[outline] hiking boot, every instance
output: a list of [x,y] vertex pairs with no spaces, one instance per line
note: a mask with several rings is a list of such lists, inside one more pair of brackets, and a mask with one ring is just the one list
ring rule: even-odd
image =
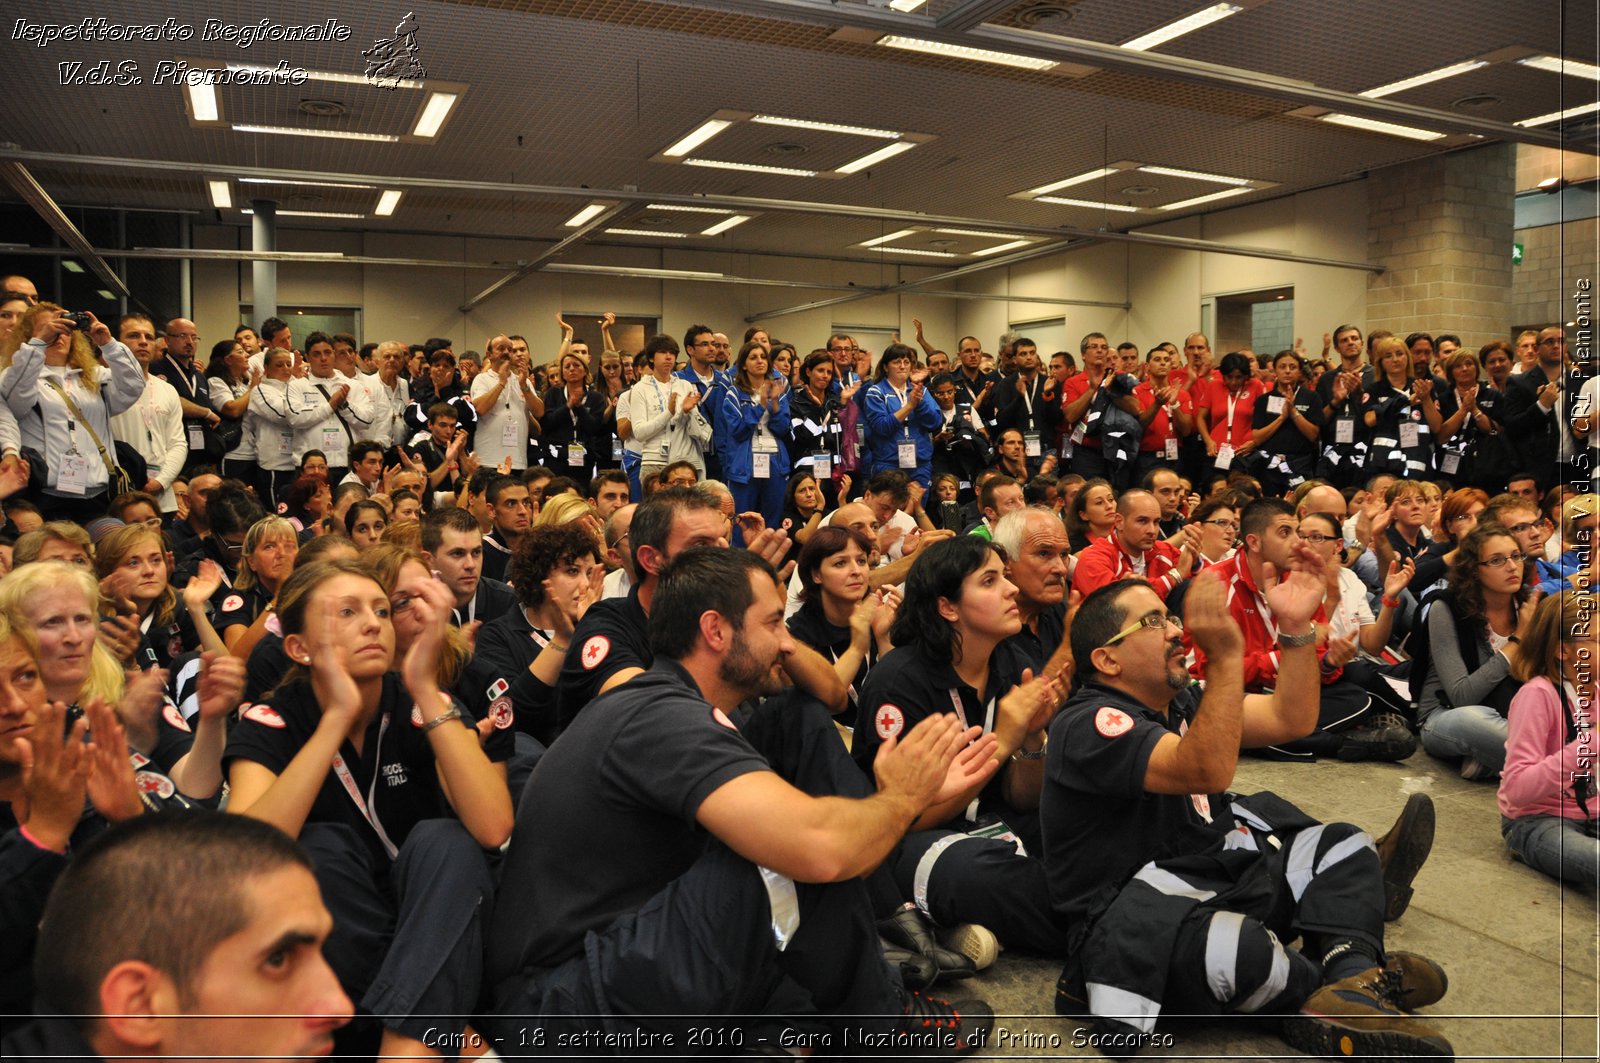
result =
[[938,931],[938,939],[945,948],[959,953],[970,960],[976,970],[983,970],[993,965],[1002,949],[995,934],[987,928],[977,924],[967,923]]
[[1418,954],[1394,950],[1388,954],[1384,972],[1392,984],[1394,1000],[1407,1012],[1438,1002],[1448,990],[1448,978],[1445,971],[1438,963]]
[[1404,760],[1415,752],[1417,740],[1401,718],[1393,714],[1381,714],[1372,718],[1360,727],[1341,734],[1342,742],[1336,753],[1337,759],[1347,762]]
[[967,978],[977,972],[973,961],[961,952],[941,946],[935,938],[932,925],[921,911],[913,906],[906,905],[900,908],[890,916],[878,921],[879,934],[891,945],[925,956],[934,963],[939,977],[952,980]]
[[924,989],[934,984],[940,973],[939,967],[932,959],[921,954],[900,948],[880,939],[886,962],[900,973],[903,985],[908,989]]
[[952,1002],[913,991],[907,991],[903,1005],[903,1017],[894,1038],[898,1046],[920,1055],[940,1053],[967,1054],[985,1046],[994,1019],[992,1008],[981,1000],[971,999]]
[[1396,999],[1397,989],[1393,972],[1387,968],[1374,967],[1358,974],[1320,988],[1305,1001],[1298,1015],[1284,1019],[1282,1036],[1288,1044],[1309,1054],[1331,1058],[1362,1057],[1372,1059],[1391,1059],[1403,1057],[1427,1057],[1453,1059],[1453,1047],[1439,1032],[1418,1017],[1405,1013]]
[[1434,838],[1436,821],[1434,807],[1430,797],[1422,793],[1415,793],[1410,796],[1393,826],[1376,843],[1385,891],[1385,921],[1394,921],[1404,913],[1413,896],[1412,883],[1429,855]]

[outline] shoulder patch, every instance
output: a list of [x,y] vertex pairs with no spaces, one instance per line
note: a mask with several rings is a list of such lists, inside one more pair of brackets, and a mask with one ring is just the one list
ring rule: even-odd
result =
[[414,703],[410,715],[410,721],[414,727],[420,728],[424,725],[424,721],[420,707]]
[[172,797],[175,792],[175,784],[165,775],[155,772],[140,770],[135,773],[136,783],[141,793],[153,795],[159,798],[164,799]]
[[493,701],[488,708],[488,716],[493,721],[493,725],[496,730],[505,730],[511,727],[514,721],[514,714],[510,697],[502,695]]
[[241,712],[241,717],[275,729],[285,729],[287,725],[281,716],[275,710],[264,704],[256,704],[245,707]]
[[587,670],[592,670],[601,664],[608,655],[611,647],[610,641],[606,636],[597,634],[586,640],[581,649],[580,660],[583,667]]
[[711,713],[713,720],[720,725],[731,730],[737,730],[736,726],[727,715],[724,711],[717,707],[713,707]]
[[244,603],[244,599],[241,595],[233,594],[226,597],[222,605],[222,612],[229,612],[235,611],[243,607]]
[[167,723],[179,730],[186,732],[193,730],[177,708],[170,701],[163,706],[162,714]]
[[498,678],[487,688],[486,697],[491,700],[495,699],[507,693],[509,689],[509,682],[503,678]]
[[1109,738],[1118,737],[1132,729],[1134,721],[1128,714],[1112,706],[1103,706],[1096,711],[1094,722],[1096,730],[1102,737]]
[[899,707],[886,703],[879,707],[874,716],[874,728],[879,738],[885,740],[899,735],[904,730],[905,720],[903,711]]

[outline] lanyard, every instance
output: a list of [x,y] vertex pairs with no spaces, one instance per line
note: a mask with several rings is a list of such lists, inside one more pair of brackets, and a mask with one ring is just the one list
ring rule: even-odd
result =
[[[662,411],[667,410],[667,398],[662,393],[659,381],[653,376],[648,378],[655,391]],[[671,393],[672,387],[669,382],[668,392]]]
[[1245,392],[1242,392],[1228,402],[1228,412],[1226,424],[1225,441],[1232,442],[1232,432],[1238,403],[1242,401],[1245,396]]
[[[197,397],[197,387],[195,382],[191,380],[180,365],[168,355],[163,358],[182,382],[192,401]],[[196,380],[199,374],[196,373]]]
[[463,609],[459,607],[454,611],[458,618],[458,626],[464,626],[473,622],[475,618],[476,601],[477,595],[475,591],[473,598],[469,600],[465,608],[465,616],[462,620]]
[[[901,407],[905,407],[908,401],[909,385],[905,391],[901,391],[886,380],[884,382],[895,395],[899,401]],[[903,422],[903,438],[910,438],[909,425],[911,412],[908,409],[908,414],[905,422]]]
[[538,628],[532,625],[532,620],[527,615],[527,610],[524,610],[524,618],[529,620],[529,637],[541,650],[549,645],[550,640],[548,636]]
[[[964,727],[969,725],[962,697],[958,689],[950,687],[949,695],[956,712],[961,719]],[[984,711],[983,734],[988,734],[993,728],[996,701],[992,695]],[[981,795],[972,800],[966,808],[964,814],[967,821],[976,822]]]
[[1033,390],[1035,385],[1039,383],[1037,375],[1033,381],[1020,389],[1022,401],[1024,402],[1030,427],[1035,427],[1033,409],[1034,405],[1033,398]]
[[389,837],[376,816],[375,809],[376,782],[381,774],[381,744],[389,724],[390,716],[386,711],[381,720],[376,743],[373,750],[375,763],[371,782],[367,796],[363,798],[341,753],[335,753],[332,763],[336,775],[365,820],[371,825],[392,860],[398,856],[398,848]]

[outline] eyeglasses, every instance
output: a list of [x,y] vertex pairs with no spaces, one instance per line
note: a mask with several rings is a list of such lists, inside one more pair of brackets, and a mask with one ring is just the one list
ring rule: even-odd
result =
[[1512,535],[1517,536],[1523,535],[1535,527],[1536,522],[1522,522],[1507,529]]
[[1165,613],[1151,612],[1120,631],[1107,641],[1101,644],[1101,648],[1110,647],[1145,628],[1158,629],[1164,630],[1169,624],[1181,627],[1181,623],[1177,618]]
[[1302,540],[1313,545],[1320,545],[1329,541],[1340,542],[1341,538],[1336,536],[1313,532],[1309,533],[1304,532],[1299,533]]
[[1240,527],[1239,522],[1235,520],[1215,519],[1209,519],[1201,522],[1228,531],[1237,531]]
[[237,543],[224,540],[221,543],[224,550],[230,554],[239,555],[244,552],[245,545],[242,541]]
[[1521,565],[1525,559],[1525,555],[1518,553],[1504,555],[1496,555],[1478,562],[1481,567],[1498,568],[1504,568],[1510,565]]

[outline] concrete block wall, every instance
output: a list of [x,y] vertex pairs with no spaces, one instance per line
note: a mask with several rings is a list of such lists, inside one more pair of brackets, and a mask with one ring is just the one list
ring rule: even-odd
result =
[[1600,246],[1600,220],[1592,217],[1561,224],[1518,230],[1513,238],[1524,245],[1523,262],[1513,270],[1511,325],[1536,327],[1573,320],[1572,299],[1579,278],[1588,278],[1591,284],[1596,283],[1597,250]]

